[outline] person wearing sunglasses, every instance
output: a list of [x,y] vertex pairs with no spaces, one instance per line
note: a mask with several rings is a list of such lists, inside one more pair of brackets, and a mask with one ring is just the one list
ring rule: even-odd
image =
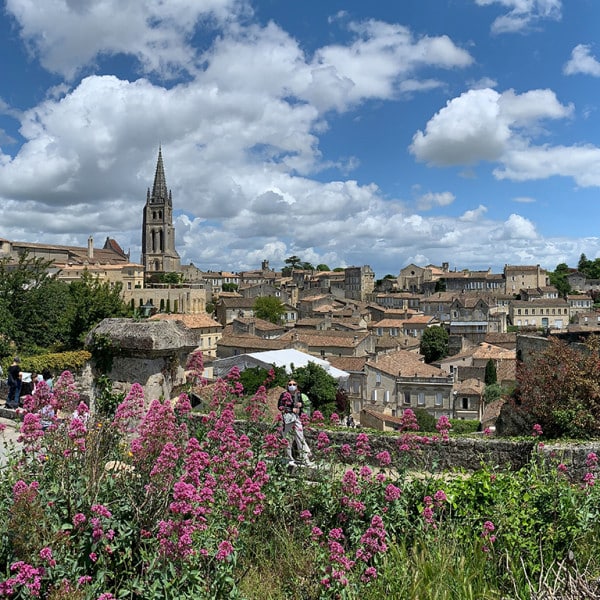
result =
[[283,426],[283,434],[287,441],[286,453],[288,461],[288,466],[297,466],[298,464],[293,455],[293,446],[295,443],[302,464],[311,467],[316,465],[311,458],[311,451],[305,438],[301,418],[303,411],[304,402],[296,381],[294,379],[290,379],[287,384],[287,390],[280,395],[278,402],[278,408],[282,414]]

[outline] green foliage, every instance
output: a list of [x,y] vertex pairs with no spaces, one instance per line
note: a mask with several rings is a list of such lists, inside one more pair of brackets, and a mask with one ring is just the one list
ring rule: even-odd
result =
[[238,290],[238,285],[233,283],[223,283],[222,286],[222,291],[227,292],[237,292]]
[[129,315],[129,307],[122,301],[122,284],[112,285],[108,282],[103,282],[86,271],[80,279],[71,283],[69,287],[70,301],[66,311],[68,323],[68,348],[82,348],[86,335],[91,329],[105,318],[114,317],[123,317]]
[[555,271],[548,274],[550,284],[556,287],[560,295],[564,297],[571,292],[571,287],[567,279],[570,272],[569,266],[565,263],[561,263],[556,267]]
[[493,383],[495,384],[486,385],[484,391],[484,395],[483,395],[485,403],[488,404],[498,399],[507,393],[501,385],[497,383]]
[[330,271],[330,269],[328,265],[322,263],[318,265],[317,264],[316,270],[320,272],[326,272]]
[[568,344],[554,338],[549,338],[547,348],[533,356],[531,360],[518,366],[517,377],[518,386],[514,394],[518,409],[529,415],[534,421],[541,425],[545,435],[552,438],[564,436],[583,438],[600,436],[600,371],[598,367],[600,360],[600,338],[593,336],[586,341],[585,346]]
[[578,271],[582,273],[586,278],[591,279],[596,279],[600,278],[600,257],[593,260],[588,260],[585,254],[581,254],[580,259],[578,263]]
[[279,386],[283,387],[286,385],[288,378],[284,367],[277,367],[273,366],[270,370],[265,369],[258,366],[244,369],[240,374],[240,382],[242,383],[245,395],[251,395],[255,394],[259,387],[264,385],[268,389]]
[[[593,598],[582,584],[596,586],[600,563],[596,547],[600,529],[600,486],[593,485],[598,465],[597,455],[588,454],[588,476],[582,481],[570,480],[559,460],[535,453],[530,463],[518,472],[485,466],[473,473],[443,473],[428,463],[428,473],[416,473],[401,466],[409,451],[419,456],[421,445],[406,451],[391,438],[387,460],[376,452],[375,440],[361,431],[340,448],[328,440],[325,428],[312,448],[321,468],[291,469],[277,460],[281,447],[272,427],[249,427],[247,435],[234,420],[233,399],[222,380],[213,391],[210,412],[192,423],[183,403],[145,401],[140,385],[127,395],[131,401],[116,420],[92,415],[84,428],[81,421],[62,422],[44,431],[36,430],[30,414],[23,428],[24,443],[9,452],[8,467],[0,470],[0,563],[12,598],[83,599],[113,596],[135,600],[190,599],[302,600],[378,600],[383,596],[400,600],[485,600],[547,598]],[[108,380],[100,379],[102,414],[113,415],[115,400]],[[415,434],[415,443],[444,444]],[[148,407],[146,414],[131,417],[139,405]],[[300,384],[302,372],[298,368],[294,374]]]
[[103,418],[112,419],[119,404],[124,401],[125,393],[118,393],[113,391],[113,383],[106,375],[102,375],[95,379],[96,392],[95,399],[95,408],[98,414]]
[[298,384],[300,391],[307,394],[312,404],[313,409],[319,409],[329,403],[335,403],[338,386],[337,381],[320,366],[313,362],[309,362],[305,367],[300,367],[293,370],[293,375]]
[[452,434],[469,434],[474,433],[479,430],[480,426],[480,422],[478,420],[454,419],[449,419],[452,426],[451,430]]
[[486,386],[492,385],[497,383],[497,372],[495,362],[491,359],[489,359],[486,364],[485,371],[484,382]]
[[416,417],[418,426],[420,431],[425,432],[436,432],[436,425],[437,421],[435,417],[426,410],[421,408],[415,408],[413,411]]
[[0,351],[4,357],[16,350],[10,348],[15,347],[22,353],[33,353],[40,347],[49,347],[55,344],[59,346],[65,341],[65,308],[68,304],[68,285],[58,280],[48,272],[51,262],[40,258],[33,258],[24,252],[15,263],[9,256],[0,260],[0,332],[1,338]]
[[88,346],[93,362],[94,367],[99,374],[103,375],[108,374],[112,370],[115,357],[119,355],[119,348],[114,345],[111,338],[106,335],[101,335],[94,333]]
[[255,316],[261,319],[263,319],[275,324],[279,324],[282,322],[282,318],[285,313],[285,307],[279,298],[271,296],[265,296],[263,297],[257,297],[254,303],[253,308]]
[[[33,372],[41,374],[46,369],[53,373],[57,374],[66,371],[79,372],[91,358],[91,353],[86,350],[80,350],[76,351],[69,351],[58,353],[48,353],[30,356],[21,356],[21,369],[26,372]],[[11,363],[13,359],[9,358],[2,361],[2,367],[5,373],[8,367]]]
[[425,329],[422,336],[420,346],[420,351],[423,355],[426,363],[431,363],[441,359],[448,355],[449,347],[449,335],[446,329],[440,326],[433,326]]
[[291,269],[298,269],[302,263],[301,259],[297,256],[293,255],[284,260],[284,263]]

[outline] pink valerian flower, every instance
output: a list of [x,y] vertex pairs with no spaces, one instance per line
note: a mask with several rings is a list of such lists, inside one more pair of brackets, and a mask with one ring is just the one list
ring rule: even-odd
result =
[[77,391],[75,381],[73,375],[70,371],[65,370],[58,378],[53,387],[53,399],[58,410],[63,410],[69,413],[75,411],[80,401],[79,393]]
[[85,452],[86,446],[86,439],[87,429],[84,420],[78,417],[73,417],[70,421],[68,427],[68,437],[73,443],[76,449],[81,452]]
[[218,545],[218,550],[214,558],[219,561],[224,561],[232,554],[234,550],[233,546],[229,540],[224,540]]
[[449,435],[448,433],[452,426],[449,419],[446,415],[441,415],[436,424],[436,429],[440,432],[443,441],[449,441]]
[[488,520],[484,522],[481,535],[484,541],[482,548],[483,552],[489,552],[490,548],[487,544],[492,544],[496,541],[496,537],[493,533],[495,530],[495,524],[491,521]]
[[319,527],[313,526],[311,530],[311,538],[315,541],[322,537],[323,533],[323,532]]
[[137,429],[138,437],[133,439],[130,446],[136,468],[151,468],[162,450],[164,445],[169,442],[180,448],[189,435],[185,423],[178,425],[173,408],[168,398],[162,403],[158,400],[153,400]]
[[27,395],[23,397],[23,408],[28,412],[37,412],[44,406],[51,404],[54,395],[45,380],[37,383],[35,392],[31,395]]
[[45,547],[41,549],[39,554],[41,559],[48,563],[49,566],[52,567],[56,566],[56,560],[53,559],[53,554],[51,548],[47,547]]
[[417,421],[416,415],[413,410],[407,408],[403,412],[402,417],[402,421],[399,431],[416,430],[420,429]]
[[266,434],[263,439],[263,445],[262,447],[265,452],[266,456],[273,458],[279,455],[282,449],[287,446],[287,440],[280,435],[274,434]]
[[90,509],[91,512],[98,515],[108,519],[112,517],[112,514],[109,509],[107,509],[104,505],[100,504],[93,504]]
[[435,492],[433,499],[436,507],[438,508],[442,507],[447,500],[447,496],[443,490],[439,490]]
[[375,458],[376,458],[380,466],[383,467],[387,466],[391,464],[391,458],[390,453],[386,450],[385,450],[378,453]]
[[20,429],[20,434],[17,441],[23,444],[23,451],[26,453],[37,453],[41,448],[41,438],[43,438],[44,434],[40,415],[36,413],[26,413],[23,418],[23,422]]
[[92,581],[92,577],[89,575],[85,575],[80,577],[79,577],[77,581],[79,586],[81,586],[86,585]]
[[423,518],[426,524],[432,526],[435,530],[438,526],[435,524],[434,515],[434,509],[433,507],[434,503],[433,499],[429,496],[425,496],[423,500],[424,506],[422,513]]
[[27,504],[30,504],[34,501],[38,494],[39,486],[39,482],[35,481],[28,485],[22,480],[18,480],[13,486],[13,499],[15,503],[21,501]]
[[359,476],[364,480],[370,480],[372,477],[373,472],[372,471],[370,467],[366,465],[362,465],[359,471]]
[[483,434],[487,437],[491,436],[493,432],[492,431],[490,427],[487,427],[483,430]]
[[180,455],[178,448],[172,442],[167,442],[163,447],[150,472],[150,477],[153,478],[153,489],[157,485],[164,489],[168,486],[169,487],[175,476],[176,468]]
[[143,417],[145,408],[144,393],[142,386],[138,383],[134,383],[125,397],[116,409],[112,424],[121,434],[130,434],[135,432],[138,424]]
[[75,528],[77,528],[84,524],[86,521],[86,516],[82,513],[76,513],[73,517],[73,524]]
[[179,395],[176,402],[174,407],[174,411],[179,418],[187,417],[191,414],[192,410],[192,406],[188,394],[184,392]]
[[230,393],[229,384],[223,378],[218,378],[214,384],[212,390],[212,396],[209,405],[212,410],[220,410],[223,404],[228,400]]
[[338,414],[334,412],[333,412],[330,417],[330,420],[333,425],[338,426],[340,425],[340,418]]
[[559,473],[565,473],[565,475],[568,471],[568,467],[563,463],[559,463],[557,466],[557,471],[561,472]]
[[98,560],[98,556],[97,553],[93,552],[90,552],[89,554],[89,558],[92,563],[94,563]]
[[598,456],[593,452],[589,452],[586,458],[586,466],[591,470],[596,468],[598,464]]
[[115,596],[111,593],[106,592],[101,594],[100,595],[97,600],[116,600]]
[[324,417],[321,411],[317,410],[314,410],[311,417],[311,423],[315,426],[320,426],[324,425]]
[[342,479],[342,490],[344,494],[352,496],[359,496],[362,490],[358,483],[358,477],[353,469],[348,469],[345,473]]
[[347,580],[345,577],[345,573],[353,568],[355,561],[346,556],[344,548],[341,542],[344,538],[343,531],[339,528],[335,528],[329,531],[328,539],[322,543],[326,544],[329,552],[329,565],[328,569],[332,578],[343,585],[347,585]]
[[364,534],[360,538],[361,547],[357,550],[356,555],[357,560],[361,560],[367,562],[376,555],[385,553],[387,551],[386,534],[382,518],[378,515],[374,515],[371,520],[371,524]]
[[367,457],[371,455],[371,450],[368,435],[364,433],[357,434],[355,445],[355,451],[358,456],[362,456]]
[[248,419],[252,422],[259,422],[265,418],[267,414],[267,391],[264,385],[260,385],[256,392],[251,398],[245,408],[246,413],[248,414]]
[[389,483],[385,488],[384,497],[387,502],[392,502],[398,499],[402,493],[400,489],[393,484]]
[[584,487],[592,487],[595,485],[596,479],[594,473],[590,472],[588,472],[584,475],[583,479]]
[[90,517],[90,525],[92,529],[92,538],[95,543],[102,539],[104,535],[104,531],[102,527],[101,519],[98,517]]
[[192,385],[200,387],[206,385],[206,380],[202,376],[204,371],[203,354],[201,350],[195,350],[189,357],[186,366],[186,370],[189,371],[189,375]]
[[27,588],[31,596],[39,597],[41,588],[41,578],[43,574],[43,568],[36,568],[29,564],[22,561],[14,562],[10,567],[10,570],[16,573],[14,578],[12,578],[12,586],[21,585]]
[[300,517],[303,521],[307,523],[311,521],[312,517],[312,515],[310,511],[308,510],[304,510],[300,512]]
[[361,582],[365,583],[369,583],[371,581],[377,578],[377,570],[375,567],[371,566],[367,567],[361,576]]
[[532,434],[533,437],[538,437],[544,434],[541,426],[537,423],[533,425]]
[[322,452],[326,454],[331,451],[331,442],[329,437],[325,431],[320,431],[317,436],[317,449]]
[[351,457],[352,453],[352,447],[348,444],[343,444],[340,448],[340,453],[341,457],[345,459],[349,459]]

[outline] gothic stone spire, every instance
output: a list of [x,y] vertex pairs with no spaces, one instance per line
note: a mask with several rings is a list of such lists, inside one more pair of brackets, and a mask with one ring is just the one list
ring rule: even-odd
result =
[[170,199],[170,195],[167,188],[162,156],[162,150],[160,146],[159,149],[158,158],[157,162],[152,193],[150,197],[150,202],[158,202],[167,203]]

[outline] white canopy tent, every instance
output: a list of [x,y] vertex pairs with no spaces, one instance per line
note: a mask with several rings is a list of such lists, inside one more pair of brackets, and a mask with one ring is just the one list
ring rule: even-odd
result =
[[280,367],[284,367],[287,373],[291,374],[294,369],[307,366],[309,362],[319,365],[330,375],[340,382],[349,378],[349,373],[334,367],[325,360],[302,352],[294,349],[285,349],[281,350],[277,350],[243,354],[228,358],[216,360],[212,363],[215,377],[223,377],[235,366],[241,371],[247,368],[259,367],[268,369],[272,366]]

